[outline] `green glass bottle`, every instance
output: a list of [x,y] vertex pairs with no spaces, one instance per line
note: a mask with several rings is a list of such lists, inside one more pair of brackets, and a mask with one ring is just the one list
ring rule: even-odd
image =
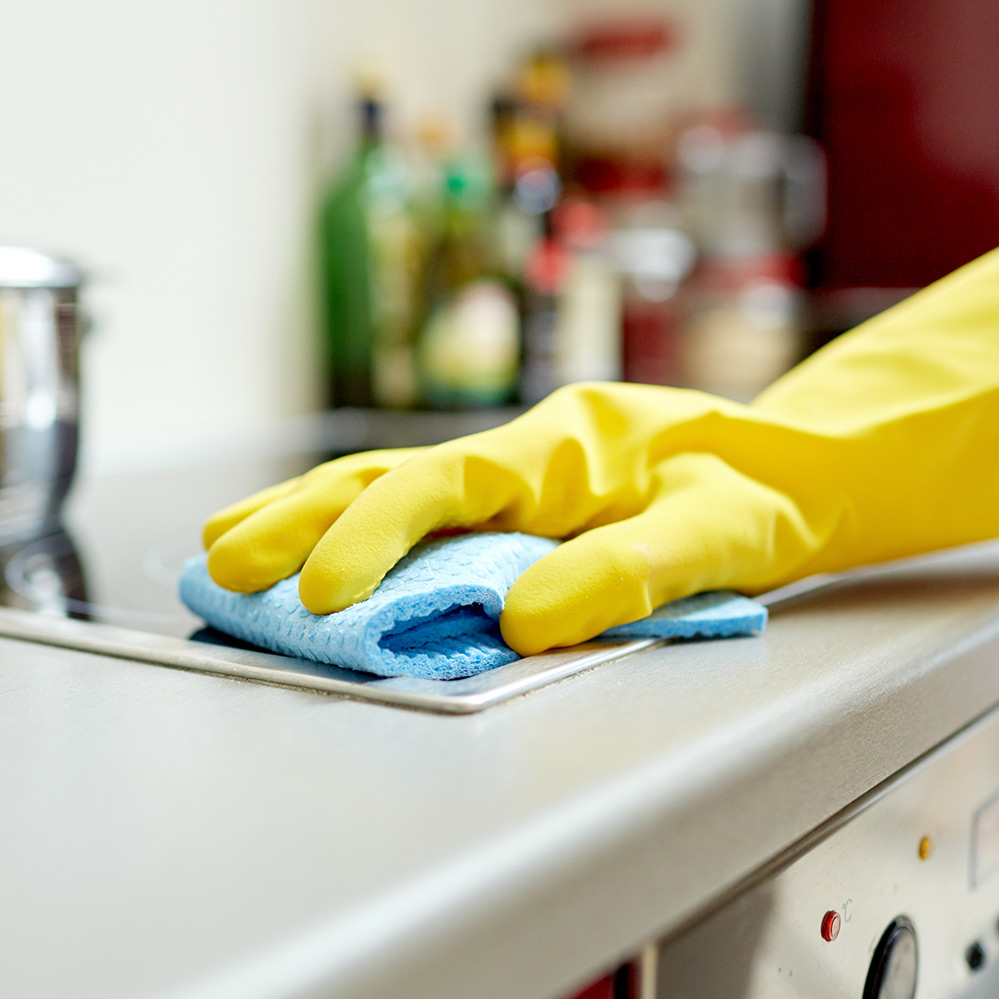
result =
[[411,347],[408,342],[412,321],[413,229],[408,210],[409,189],[406,165],[400,153],[384,140],[382,103],[366,96],[358,102],[360,137],[355,155],[322,202],[319,230],[319,259],[323,322],[329,366],[331,402],[339,406],[410,405],[413,394]]
[[500,277],[495,256],[495,239],[491,223],[491,191],[487,172],[472,160],[450,162],[444,173],[439,222],[435,236],[425,256],[416,312],[418,380],[422,401],[433,408],[459,408],[501,405],[511,400],[516,386],[519,349],[519,320],[516,299],[507,282]]

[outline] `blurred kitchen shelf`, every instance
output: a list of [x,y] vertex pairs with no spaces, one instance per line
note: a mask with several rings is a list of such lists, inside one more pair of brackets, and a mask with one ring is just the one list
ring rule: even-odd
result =
[[525,409],[513,406],[500,408],[463,411],[399,411],[342,407],[326,411],[278,417],[252,427],[190,428],[96,442],[86,441],[82,453],[81,470],[89,477],[132,473],[158,468],[203,465],[306,453],[331,456],[372,449],[428,445],[495,427],[521,414]]
[[809,292],[806,325],[814,339],[813,349],[845,331],[851,329],[904,300],[920,289],[914,288],[861,288],[857,287],[822,291],[813,290]]
[[408,411],[341,407],[329,411],[322,415],[322,449],[334,453],[348,453],[379,448],[391,448],[436,444],[456,437],[487,430],[510,420],[524,412],[524,408],[512,406],[492,409],[453,411]]

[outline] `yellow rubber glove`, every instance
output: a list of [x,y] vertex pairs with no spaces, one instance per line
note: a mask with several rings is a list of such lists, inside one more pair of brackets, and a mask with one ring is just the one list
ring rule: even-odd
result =
[[808,575],[999,536],[999,250],[977,261],[834,342],[774,384],[748,407],[697,392],[639,385],[587,384],[563,388],[519,418],[499,428],[423,450],[364,454],[339,459],[217,515],[206,526],[210,574],[220,585],[245,592],[263,588],[303,566],[299,590],[304,606],[317,613],[333,612],[368,597],[392,566],[426,533],[453,527],[514,530],[570,540],[525,571],[509,593],[500,624],[506,641],[522,655],[583,641],[608,627],[641,618],[663,602],[716,587],[757,593]]

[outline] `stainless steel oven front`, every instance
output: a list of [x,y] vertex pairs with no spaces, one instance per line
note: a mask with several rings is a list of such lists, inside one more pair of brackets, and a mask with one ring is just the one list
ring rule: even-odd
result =
[[645,999],[929,999],[999,996],[999,709],[960,732],[864,796],[720,900],[712,910],[647,951],[637,967],[635,994]]

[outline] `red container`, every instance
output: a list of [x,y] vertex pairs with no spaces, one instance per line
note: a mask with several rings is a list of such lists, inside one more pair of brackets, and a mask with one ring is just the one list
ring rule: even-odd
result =
[[999,4],[994,0],[961,0],[960,4],[928,0],[837,0],[815,4],[810,77],[806,116],[807,130],[825,146],[829,161],[829,219],[827,235],[812,259],[813,283],[824,288],[913,288],[929,283],[999,244]]

